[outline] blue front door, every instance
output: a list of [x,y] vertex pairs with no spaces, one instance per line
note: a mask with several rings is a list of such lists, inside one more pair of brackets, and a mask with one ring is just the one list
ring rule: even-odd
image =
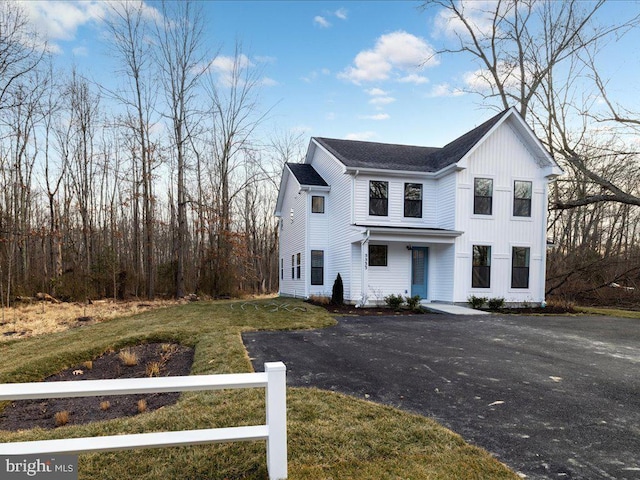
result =
[[412,277],[411,292],[411,296],[419,295],[422,299],[427,299],[428,252],[428,247],[413,247],[411,252],[412,256],[411,277]]

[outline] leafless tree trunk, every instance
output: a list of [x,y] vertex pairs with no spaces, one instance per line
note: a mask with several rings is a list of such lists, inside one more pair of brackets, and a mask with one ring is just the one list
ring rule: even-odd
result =
[[156,23],[155,36],[157,43],[157,63],[166,104],[166,116],[171,122],[173,146],[177,169],[177,225],[175,251],[176,264],[175,295],[179,299],[185,295],[185,258],[188,237],[186,179],[187,164],[188,128],[195,91],[203,71],[207,68],[201,51],[203,47],[203,16],[199,7],[194,2],[186,1],[170,4],[162,3],[163,20]]

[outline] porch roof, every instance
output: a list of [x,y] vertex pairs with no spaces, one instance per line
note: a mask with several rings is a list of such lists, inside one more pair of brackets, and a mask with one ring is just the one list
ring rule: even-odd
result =
[[363,229],[360,233],[366,236],[368,231],[369,238],[378,241],[402,241],[433,243],[451,243],[465,232],[454,230],[412,226],[387,226],[373,225],[355,224],[355,226]]

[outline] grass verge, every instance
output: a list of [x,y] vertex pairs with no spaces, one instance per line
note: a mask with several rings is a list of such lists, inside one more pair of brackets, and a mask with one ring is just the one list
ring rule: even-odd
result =
[[[426,418],[339,394],[313,389],[288,388],[289,479],[515,479],[520,478],[483,450],[465,443],[461,437]],[[92,359],[107,351],[143,342],[177,342],[196,348],[192,374],[251,372],[251,366],[240,337],[242,331],[327,327],[335,323],[325,310],[293,301],[289,310],[277,309],[273,300],[263,300],[242,306],[241,302],[200,302],[155,311],[53,334],[0,345],[0,383],[38,381],[48,375]],[[79,479],[263,479],[267,478],[264,442],[237,442],[211,445],[80,455]],[[0,442],[19,441],[246,425],[264,422],[264,393],[256,390],[231,390],[218,392],[184,393],[177,404],[133,417],[77,426],[66,426],[50,431],[38,429],[16,432],[0,431]]]
[[594,315],[601,315],[625,318],[640,319],[640,311],[626,310],[612,308],[600,307],[583,307],[581,306],[576,308],[579,312]]

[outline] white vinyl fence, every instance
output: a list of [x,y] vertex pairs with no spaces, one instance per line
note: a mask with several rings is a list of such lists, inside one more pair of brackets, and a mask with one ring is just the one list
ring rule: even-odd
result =
[[126,379],[28,383],[0,385],[0,401],[114,395],[211,390],[266,387],[266,425],[261,425],[123,435],[21,442],[0,443],[0,455],[71,454],[129,449],[179,446],[231,441],[266,440],[267,465],[270,480],[287,479],[286,387],[286,366],[281,362],[265,363],[265,373],[251,373]]

